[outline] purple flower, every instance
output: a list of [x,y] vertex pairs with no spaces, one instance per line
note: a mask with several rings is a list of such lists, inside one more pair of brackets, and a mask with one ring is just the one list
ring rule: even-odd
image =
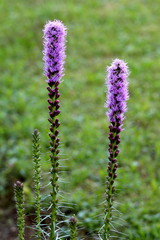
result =
[[127,65],[124,61],[117,59],[115,59],[110,67],[107,68],[108,72],[108,82],[107,80],[108,93],[107,102],[105,106],[109,109],[108,110],[107,114],[110,122],[114,122],[114,123],[118,121],[118,122],[122,123],[122,122],[124,118],[124,113],[125,113],[127,109],[126,102],[127,101],[129,97],[128,92],[128,84],[127,80],[128,74],[128,69]]
[[44,64],[44,68],[45,74],[48,79],[48,82],[49,86],[58,85],[62,76],[63,76],[63,72],[64,68],[63,68],[65,56],[65,46],[66,32],[66,28],[61,21],[56,20],[54,21],[50,21],[45,25],[44,32],[44,52],[43,50],[44,58],[43,56]]

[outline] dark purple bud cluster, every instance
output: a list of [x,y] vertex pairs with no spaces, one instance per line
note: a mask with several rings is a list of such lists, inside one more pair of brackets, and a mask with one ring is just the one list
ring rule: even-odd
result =
[[73,223],[73,225],[77,223],[77,221],[75,217],[76,216],[72,216],[69,220],[72,225]]
[[119,133],[122,131],[120,122],[118,120],[117,122],[111,123],[109,126],[109,137],[108,135],[109,141],[108,149],[109,155],[108,160],[108,164],[107,173],[108,171],[107,181],[106,198],[107,202],[105,207],[106,213],[106,217],[105,221],[106,227],[105,231],[108,232],[110,232],[110,225],[109,223],[112,218],[112,209],[114,198],[115,188],[114,184],[116,177],[117,179],[117,174],[116,172],[118,167],[117,158],[118,155],[120,151],[119,149],[120,137]]
[[[60,151],[59,149],[60,139],[58,138],[59,132],[58,127],[59,129],[60,123],[60,122],[58,118],[57,118],[60,113],[60,109],[59,111],[60,106],[60,102],[58,99],[60,95],[59,90],[59,88],[53,84],[52,88],[48,87],[47,87],[49,99],[48,98],[49,107],[48,105],[49,113],[49,117],[48,121],[51,123],[50,128],[50,134],[49,132],[50,140],[50,150],[51,154],[50,156],[52,168],[51,167],[51,172],[56,174],[54,181],[57,181],[58,179],[59,165],[59,161],[58,163],[59,157],[56,155],[58,155]],[[58,187],[58,185],[52,182],[52,185],[55,185],[55,190],[57,193]]]

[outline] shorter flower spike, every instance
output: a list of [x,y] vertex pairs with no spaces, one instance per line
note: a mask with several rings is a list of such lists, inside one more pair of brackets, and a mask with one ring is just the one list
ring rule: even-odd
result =
[[77,238],[77,221],[75,217],[76,216],[72,216],[69,221],[70,223],[70,240],[76,240]]
[[41,225],[40,227],[41,219],[41,214],[40,216],[41,208],[41,197],[40,193],[41,183],[40,185],[41,173],[40,156],[40,148],[39,143],[40,139],[38,130],[36,128],[33,133],[33,139],[32,137],[33,147],[33,156],[34,170],[34,174],[35,192],[35,198],[36,216],[36,234],[37,240],[41,240]]
[[126,101],[127,101],[129,97],[128,92],[128,84],[127,80],[128,74],[128,68],[125,62],[121,60],[117,59],[113,61],[111,66],[107,68],[108,72],[107,89],[108,87],[107,96],[107,100],[105,105],[108,109],[107,114],[110,122],[109,129],[109,137],[108,135],[109,142],[109,146],[108,150],[109,154],[108,161],[108,168],[107,173],[108,171],[106,190],[106,198],[105,211],[103,235],[103,240],[107,240],[110,239],[111,224],[112,218],[112,213],[114,198],[115,187],[114,184],[116,178],[118,177],[116,172],[118,167],[117,158],[119,154],[120,133],[122,130],[122,123],[124,119],[124,114],[127,109],[127,105]]
[[19,240],[23,240],[26,238],[24,238],[25,222],[24,217],[25,219],[24,208],[24,200],[23,187],[23,183],[22,183],[19,181],[17,181],[14,185],[15,200],[16,202],[17,218],[18,234]]

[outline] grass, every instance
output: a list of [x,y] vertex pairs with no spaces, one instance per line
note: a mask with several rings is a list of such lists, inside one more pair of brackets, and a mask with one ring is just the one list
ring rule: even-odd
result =
[[26,195],[30,184],[31,170],[31,135],[34,128],[38,128],[41,133],[43,167],[47,170],[48,164],[44,155],[48,150],[48,138],[47,134],[49,125],[46,120],[48,116],[46,98],[47,94],[45,80],[43,75],[42,50],[42,29],[47,20],[59,19],[63,21],[68,28],[67,58],[66,60],[64,81],[61,85],[62,100],[61,129],[61,135],[63,154],[62,158],[69,159],[65,163],[65,179],[70,182],[64,186],[70,194],[71,202],[76,203],[75,211],[80,221],[86,218],[84,226],[93,232],[97,226],[97,222],[92,223],[91,218],[101,210],[97,210],[104,197],[105,180],[107,161],[107,144],[108,124],[104,109],[105,93],[104,79],[106,66],[116,57],[121,58],[127,61],[130,69],[130,97],[127,115],[124,126],[125,130],[121,135],[121,152],[119,158],[120,166],[117,186],[120,190],[118,198],[118,210],[123,213],[122,218],[127,221],[118,229],[128,235],[127,239],[142,240],[158,240],[160,235],[160,221],[159,204],[160,192],[159,188],[160,180],[160,152],[159,143],[160,129],[159,125],[160,113],[160,103],[159,99],[160,85],[160,60],[159,56],[160,52],[159,41],[160,37],[159,26],[160,16],[159,1],[127,0],[112,1],[98,0],[67,0],[53,1],[49,0],[7,1],[2,0],[0,4],[1,40],[0,61],[1,84],[0,93],[0,127],[1,183],[0,190],[3,196],[17,177],[26,181]]

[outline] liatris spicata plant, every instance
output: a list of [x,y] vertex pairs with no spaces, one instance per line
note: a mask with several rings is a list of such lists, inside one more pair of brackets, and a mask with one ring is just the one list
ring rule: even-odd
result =
[[108,147],[109,154],[107,184],[106,195],[105,216],[104,221],[103,236],[103,240],[110,239],[112,215],[115,188],[114,184],[117,177],[117,173],[116,173],[118,166],[117,159],[119,152],[120,135],[119,135],[122,130],[122,123],[124,119],[124,113],[126,112],[127,108],[126,102],[129,98],[128,91],[128,84],[127,80],[128,74],[128,68],[125,62],[119,59],[115,59],[110,67],[108,67],[108,79],[106,84],[108,89],[107,94],[107,101],[105,105],[108,109],[107,113],[110,124],[109,127],[109,149]]
[[35,198],[36,216],[36,234],[37,240],[40,240],[41,238],[41,225],[40,227],[41,221],[41,199],[40,190],[41,186],[40,182],[41,178],[41,173],[40,156],[40,148],[39,143],[40,139],[38,130],[36,128],[33,133],[33,139],[32,137],[33,147],[33,154],[34,172],[35,194]]
[[19,240],[24,240],[25,221],[24,218],[25,218],[24,209],[24,204],[23,187],[23,183],[22,183],[18,181],[14,184],[15,201],[16,201],[17,218],[18,234]]
[[70,219],[70,240],[76,240],[77,238],[77,221],[75,217],[76,216],[72,216]]
[[50,134],[49,132],[50,140],[50,160],[52,168],[51,171],[51,183],[52,187],[51,198],[52,198],[51,203],[51,226],[50,239],[56,239],[56,225],[58,209],[57,204],[58,200],[57,195],[59,187],[57,182],[59,177],[59,152],[60,152],[59,148],[60,140],[58,136],[59,134],[58,128],[60,124],[58,117],[60,113],[60,101],[58,100],[60,96],[59,89],[59,85],[61,81],[63,74],[63,68],[65,56],[66,28],[61,21],[56,20],[52,22],[50,21],[45,25],[44,32],[44,59],[43,57],[44,62],[44,66],[45,74],[47,78],[48,87],[47,87],[49,99],[48,98],[49,107],[48,105],[49,113],[49,117],[48,121],[50,122]]
[[[59,189],[58,182],[60,169],[59,164],[59,151],[60,153],[59,144],[60,146],[59,130],[60,122],[57,116],[60,114],[59,87],[63,73],[65,53],[66,29],[62,22],[56,20],[52,22],[50,21],[45,25],[44,32],[44,68],[48,86],[47,88],[49,97],[48,102],[49,116],[48,120],[50,124],[50,130],[49,134],[50,140],[50,151],[51,173],[51,191],[50,195],[51,199],[50,214],[50,228],[48,228],[46,233],[47,239],[54,240],[66,238],[58,233],[62,226],[57,224],[58,208],[58,195]],[[109,129],[110,129],[109,136],[109,150],[108,173],[106,186],[106,196],[105,213],[103,231],[101,240],[111,240],[111,226],[114,200],[115,186],[115,180],[117,176],[117,167],[118,169],[117,157],[119,153],[120,133],[122,130],[124,115],[127,109],[126,102],[128,99],[128,84],[127,80],[128,74],[128,67],[122,60],[116,59],[108,69],[108,78],[107,85],[108,89],[106,106],[108,109],[107,114],[110,122]],[[40,153],[39,140],[39,134],[38,130],[34,130],[33,137],[33,154],[34,172],[35,193],[36,219],[36,232],[35,236],[37,240],[40,240],[44,231],[41,227],[41,221],[46,220],[41,217],[41,199],[40,190],[41,186],[40,182],[41,176]],[[24,215],[23,184],[18,181],[14,184],[17,213],[18,219],[17,217],[19,236],[19,240],[24,240],[24,230],[25,228]],[[70,240],[77,240],[78,236],[77,229],[77,221],[74,216],[69,219],[70,231]]]

